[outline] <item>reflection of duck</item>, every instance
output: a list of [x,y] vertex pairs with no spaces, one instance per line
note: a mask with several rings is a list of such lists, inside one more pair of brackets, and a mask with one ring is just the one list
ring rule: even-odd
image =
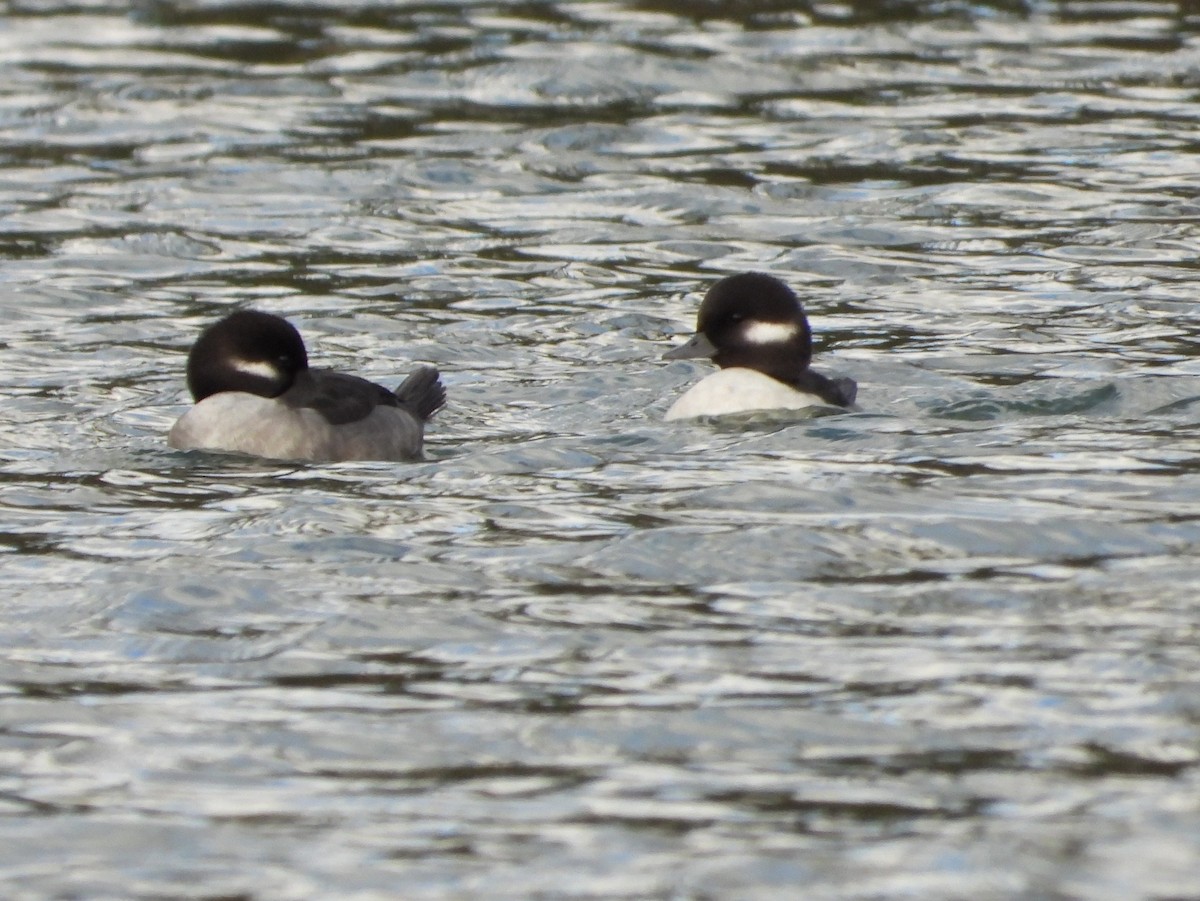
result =
[[722,278],[708,290],[699,308],[696,335],[685,344],[664,354],[664,359],[710,358],[722,368],[692,387],[674,403],[665,416],[667,420],[773,409],[797,409],[825,405],[848,407],[855,402],[857,384],[850,378],[831,379],[810,369],[811,333],[802,305],[794,293],[778,279],[762,273],[745,273]]
[[415,459],[421,456],[424,423],[445,402],[445,390],[435,367],[418,366],[395,391],[355,376],[326,369],[309,368],[304,342],[295,327],[276,315],[254,311],[238,311],[205,329],[189,352],[186,380],[196,403],[171,429],[168,440],[174,448],[231,451],[269,458],[319,461]]

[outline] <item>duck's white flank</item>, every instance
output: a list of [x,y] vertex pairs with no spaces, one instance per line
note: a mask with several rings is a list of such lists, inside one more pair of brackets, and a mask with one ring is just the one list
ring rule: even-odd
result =
[[276,400],[241,392],[221,392],[199,402],[175,423],[168,436],[168,443],[172,448],[236,452],[255,456],[285,460],[398,460],[419,458],[422,444],[422,426],[411,413],[399,407],[379,406],[363,419],[334,426],[312,408],[287,408]]
[[736,367],[720,370],[708,376],[681,396],[666,413],[665,420],[673,420],[707,416],[714,416],[773,409],[801,409],[828,405],[819,396],[798,390],[756,370]]

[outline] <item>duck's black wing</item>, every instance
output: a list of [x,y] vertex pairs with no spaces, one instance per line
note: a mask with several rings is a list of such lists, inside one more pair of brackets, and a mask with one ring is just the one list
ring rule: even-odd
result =
[[298,375],[292,386],[279,398],[292,408],[312,408],[332,425],[342,425],[355,422],[366,417],[379,406],[400,407],[401,403],[399,398],[385,387],[356,376],[325,369],[308,369]]

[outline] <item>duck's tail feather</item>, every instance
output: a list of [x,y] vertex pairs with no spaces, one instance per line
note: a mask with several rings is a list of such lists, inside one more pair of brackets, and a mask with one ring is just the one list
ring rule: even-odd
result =
[[847,377],[835,377],[831,381],[839,389],[841,396],[841,401],[837,404],[844,407],[852,406],[856,402],[857,388],[857,384],[854,379]]
[[395,393],[402,406],[410,410],[423,421],[428,419],[446,403],[446,390],[440,379],[439,371],[434,366],[421,366],[416,369],[400,384]]
[[828,404],[845,407],[850,407],[855,403],[857,392],[857,383],[853,379],[846,377],[840,377],[830,378],[811,369],[806,369],[794,383],[796,387],[817,395]]

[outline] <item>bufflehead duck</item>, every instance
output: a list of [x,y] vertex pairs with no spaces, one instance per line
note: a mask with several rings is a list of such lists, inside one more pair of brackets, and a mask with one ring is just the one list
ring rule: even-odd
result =
[[696,335],[687,343],[664,354],[664,359],[710,358],[722,368],[692,387],[674,403],[665,416],[667,420],[775,409],[800,409],[822,405],[849,407],[855,402],[857,386],[853,379],[827,377],[808,368],[812,354],[810,329],[800,301],[784,283],[767,274],[750,272],[722,278],[708,290],[699,308]]
[[192,346],[187,363],[187,384],[196,404],[173,425],[167,441],[173,448],[229,451],[276,459],[323,461],[370,460],[409,460],[421,457],[424,424],[445,402],[445,390],[437,370],[429,365],[416,368],[394,392],[364,379],[326,369],[309,368],[305,346],[297,329],[279,316],[257,311],[238,311],[207,328]]

